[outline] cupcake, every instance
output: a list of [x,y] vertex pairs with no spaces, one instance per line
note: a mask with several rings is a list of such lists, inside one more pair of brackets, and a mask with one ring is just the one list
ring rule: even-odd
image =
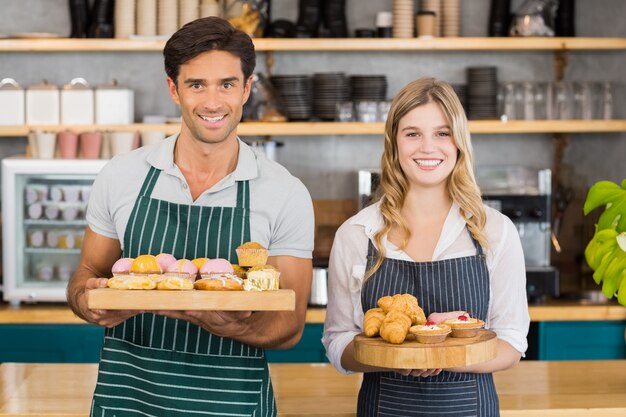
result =
[[134,259],[131,265],[130,272],[132,274],[139,274],[146,275],[161,274],[163,272],[159,263],[155,255],[141,255]]
[[131,266],[135,258],[120,258],[112,265],[111,271],[113,276],[126,275],[130,273]]
[[240,266],[244,267],[248,267],[265,264],[269,255],[269,251],[264,247],[260,244],[256,242],[246,242],[238,247],[236,250]]
[[234,270],[232,265],[225,259],[220,258],[216,259],[211,259],[205,262],[200,269],[200,274],[201,278],[194,283],[194,288],[201,290],[239,290],[243,289],[243,280],[234,274]]
[[450,326],[452,330],[451,336],[461,338],[467,338],[476,336],[480,328],[484,327],[484,321],[479,319],[470,317],[469,313],[463,313],[456,318],[444,320],[443,324],[446,324]]
[[280,273],[273,265],[259,265],[249,269],[246,274],[247,279],[244,284],[244,290],[249,291],[256,291],[279,290],[279,277]]
[[166,271],[170,264],[176,262],[176,258],[173,255],[165,253],[161,253],[157,255],[156,254],[156,258],[162,270],[162,271]]
[[413,334],[418,342],[427,344],[440,343],[444,341],[447,335],[451,333],[451,328],[446,324],[436,324],[431,321],[429,321],[422,325],[416,325],[409,328],[409,333]]

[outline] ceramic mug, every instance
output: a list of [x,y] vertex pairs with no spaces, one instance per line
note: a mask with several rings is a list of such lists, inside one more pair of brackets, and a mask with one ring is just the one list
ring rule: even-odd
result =
[[41,159],[50,159],[54,158],[56,146],[56,133],[50,132],[36,132],[34,136],[34,140],[36,144],[37,153],[37,157]]
[[111,156],[113,157],[117,155],[131,151],[135,142],[135,132],[126,132],[123,131],[119,132],[110,132],[110,140]]
[[96,159],[100,158],[103,139],[101,132],[82,132],[79,137],[80,143],[80,148],[82,157],[86,159]]
[[76,133],[69,131],[63,131],[58,133],[57,139],[59,146],[59,151],[61,158],[66,159],[76,159],[78,154],[78,136]]
[[166,137],[166,133],[162,131],[145,131],[141,133],[141,145],[146,146],[159,143],[163,141]]

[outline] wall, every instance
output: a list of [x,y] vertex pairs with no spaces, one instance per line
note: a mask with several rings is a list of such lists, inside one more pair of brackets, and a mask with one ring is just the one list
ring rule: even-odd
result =
[[[500,81],[529,80],[546,81],[554,78],[552,53],[546,52],[442,52],[436,53],[406,52],[329,53],[277,52],[274,56],[274,74],[298,74],[335,71],[343,71],[349,74],[384,74],[388,76],[390,98],[406,83],[420,76],[431,75],[456,83],[465,81],[465,67],[475,65],[494,65],[498,67]],[[136,117],[154,113],[176,114],[176,110],[167,97],[161,55],[157,53],[11,53],[0,54],[0,77],[13,77],[26,86],[46,78],[55,84],[62,84],[77,76],[85,76],[92,84],[100,84],[115,79],[136,89]],[[278,149],[278,160],[305,183],[315,199],[356,198],[356,169],[378,166],[382,145],[381,138],[376,136],[325,136],[321,137],[279,137],[285,146]],[[564,159],[565,168],[562,182],[574,188],[575,199],[567,210],[563,224],[562,239],[566,254],[554,258],[565,273],[565,289],[578,285],[577,271],[581,260],[576,257],[584,245],[589,224],[583,225],[581,210],[587,187],[600,179],[619,181],[626,177],[626,133],[574,134],[565,152]],[[477,165],[515,164],[539,168],[552,167],[553,151],[550,134],[531,135],[473,135]],[[66,0],[24,0],[4,2],[0,23],[0,33],[46,31],[68,34],[70,30]],[[566,78],[573,80],[603,80],[621,83],[615,88],[615,112],[617,118],[626,118],[623,64],[626,52],[593,52],[570,52]],[[577,1],[577,32],[579,36],[626,37],[626,2],[619,0]],[[391,10],[391,0],[347,0],[349,28],[373,27],[377,11]],[[463,4],[462,33],[467,36],[485,36],[490,0],[464,0]],[[297,0],[274,0],[272,4],[273,18],[297,19]],[[3,138],[0,144],[0,157],[24,152],[24,138]],[[257,70],[264,71],[264,54],[260,52]],[[513,0],[513,11],[522,1]]]

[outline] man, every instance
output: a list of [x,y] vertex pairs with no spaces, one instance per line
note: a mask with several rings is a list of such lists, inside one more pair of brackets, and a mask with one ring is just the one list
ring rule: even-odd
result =
[[[246,416],[276,416],[276,408],[263,348],[290,348],[300,339],[304,324],[311,273],[311,256],[313,245],[313,211],[310,197],[303,184],[279,165],[261,156],[256,156],[247,145],[238,139],[236,132],[244,104],[249,96],[256,55],[251,39],[222,19],[212,17],[197,20],[186,25],[171,37],[164,48],[165,66],[170,97],[182,110],[181,132],[163,141],[114,158],[101,172],[94,183],[87,215],[88,222],[79,267],[68,287],[68,300],[74,312],[86,321],[107,327],[91,414],[98,416],[189,416],[193,415]],[[141,254],[172,253],[176,258],[223,257],[236,264],[235,248],[246,241],[257,241],[270,249],[268,262],[279,268],[281,288],[292,288],[296,294],[296,312],[155,311],[94,311],[87,308],[87,291],[105,286],[112,265],[119,257],[135,257]]]

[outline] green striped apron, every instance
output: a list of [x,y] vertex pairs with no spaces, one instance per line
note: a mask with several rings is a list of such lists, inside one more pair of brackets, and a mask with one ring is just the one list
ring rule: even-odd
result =
[[[274,396],[264,351],[227,338],[216,336],[188,322],[147,313],[134,317],[115,327],[106,330],[92,406],[91,416],[173,416],[243,416],[268,417],[277,415]],[[147,175],[134,206],[125,231],[123,257],[135,257],[141,254],[171,253],[177,258],[195,259],[199,257],[236,259],[236,247],[250,239],[249,181],[237,182],[237,207],[222,207],[183,205],[150,198],[161,171],[152,167]]]

